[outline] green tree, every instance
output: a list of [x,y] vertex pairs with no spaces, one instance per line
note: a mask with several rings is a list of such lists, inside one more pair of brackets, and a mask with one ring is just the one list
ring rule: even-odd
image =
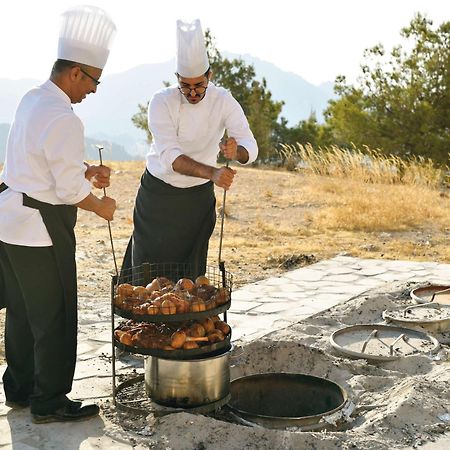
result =
[[334,143],[331,128],[327,125],[318,123],[315,113],[313,111],[307,120],[299,121],[297,125],[293,127],[289,127],[286,119],[282,117],[276,128],[275,137],[277,144],[294,145],[298,143],[303,145],[310,144],[314,147],[322,147],[330,145]]
[[378,148],[384,152],[408,156],[415,155],[429,157],[438,162],[443,163],[447,162],[450,137],[450,22],[445,22],[433,30],[433,22],[418,13],[407,27],[403,28],[400,33],[407,43],[406,49],[399,44],[387,55],[382,45],[378,45],[365,51],[365,60],[361,67],[362,73],[355,85],[348,85],[344,76],[336,78],[335,91],[340,97],[329,102],[329,106],[325,114],[326,122],[332,130],[336,143],[343,144],[353,143],[358,146],[367,145],[373,148]]
[[138,112],[132,116],[131,120],[134,125],[138,128],[143,130],[146,134],[146,139],[148,144],[152,144],[152,135],[148,127],[148,109],[149,101],[145,105],[141,104],[138,104]]

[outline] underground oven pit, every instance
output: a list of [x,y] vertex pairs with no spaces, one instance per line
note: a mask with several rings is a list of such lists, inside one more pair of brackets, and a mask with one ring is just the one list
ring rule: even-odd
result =
[[347,403],[347,393],[341,386],[324,378],[304,374],[290,373],[264,373],[239,378],[231,382],[231,399],[227,406],[238,421],[240,417],[243,423],[247,422],[268,428],[283,429],[290,427],[296,427],[305,431],[323,429],[327,427],[327,421],[323,419],[341,410]]

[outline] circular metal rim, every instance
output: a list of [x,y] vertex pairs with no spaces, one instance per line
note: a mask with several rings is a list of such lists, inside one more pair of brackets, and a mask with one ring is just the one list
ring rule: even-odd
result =
[[231,395],[230,393],[225,397],[214,402],[203,405],[190,408],[172,408],[161,405],[155,401],[162,409],[153,411],[146,408],[138,408],[125,405],[117,400],[117,394],[127,387],[145,380],[144,379],[144,373],[123,382],[116,386],[114,398],[115,404],[116,407],[124,411],[140,414],[147,414],[152,411],[156,416],[161,416],[182,411],[197,414],[202,414],[214,411],[226,405],[230,401]]
[[[431,320],[422,319],[418,320],[412,319],[411,318],[393,317],[389,315],[389,312],[396,311],[401,311],[407,309],[402,307],[397,309],[391,310],[384,310],[382,314],[383,319],[387,321],[400,323],[411,324],[419,326],[436,325],[448,322],[450,323],[450,316],[446,318],[437,319]],[[439,308],[442,308],[450,310],[450,305],[444,304],[439,304]],[[435,305],[435,302],[431,303]]]
[[198,356],[206,356],[219,350],[229,347],[230,351],[232,347],[231,342],[231,330],[224,340],[210,345],[200,347],[196,349],[171,350],[155,349],[148,349],[129,346],[121,343],[114,338],[114,343],[116,347],[129,353],[138,354],[172,360],[188,360]]
[[359,324],[357,325],[348,326],[335,331],[330,337],[330,345],[342,354],[360,359],[379,361],[393,361],[404,357],[400,355],[396,356],[383,356],[369,355],[359,352],[348,350],[341,346],[335,341],[335,337],[351,330],[373,329],[377,328],[392,331],[406,332],[420,336],[425,336],[434,346],[430,353],[436,352],[440,346],[439,342],[432,336],[420,331],[401,327],[378,324]]
[[231,299],[228,302],[215,308],[209,310],[179,314],[168,314],[146,315],[140,315],[121,309],[114,305],[114,313],[123,318],[130,319],[140,322],[158,323],[161,322],[180,322],[188,320],[193,320],[220,314],[228,310],[231,306]]
[[[291,377],[305,376],[309,378],[313,378],[328,382],[328,383],[336,385],[339,389],[343,397],[343,402],[337,407],[322,414],[308,416],[290,417],[274,416],[250,413],[250,412],[241,410],[234,407],[229,403],[227,405],[232,411],[247,417],[258,418],[270,420],[282,420],[288,422],[298,422],[304,420],[304,422],[330,415],[342,409],[348,400],[348,393],[341,385],[333,381],[323,378],[307,374],[301,373],[275,372],[270,372],[266,373],[263,373],[240,377],[235,379],[230,382],[230,395],[231,393],[233,382],[239,381],[243,379],[247,379],[273,375]],[[286,426],[291,426],[287,424]]]
[[[424,299],[424,298],[417,295],[418,292],[422,290],[427,290],[436,288],[436,292],[440,291],[441,290],[450,289],[450,285],[444,286],[446,285],[429,284],[431,285],[417,287],[411,290],[410,295],[411,298],[418,303],[428,303],[430,302]],[[439,297],[437,297],[432,301],[435,303],[439,303],[439,301],[435,299]],[[448,303],[441,303],[439,304],[444,304],[448,305]]]

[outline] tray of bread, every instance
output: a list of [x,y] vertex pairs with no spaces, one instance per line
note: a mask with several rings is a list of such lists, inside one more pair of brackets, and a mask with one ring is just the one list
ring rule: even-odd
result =
[[229,309],[231,305],[232,276],[229,272],[223,273],[214,267],[207,267],[206,274],[193,278],[192,273],[186,265],[174,264],[145,264],[127,274],[123,274],[117,279],[113,280],[113,288],[112,293],[115,313],[121,317],[143,322],[178,322],[186,320],[192,320],[219,314]]
[[220,349],[230,346],[231,334],[231,327],[216,315],[215,316],[194,320],[181,322],[161,323],[137,322],[133,320],[124,321],[114,331],[115,346],[128,352],[171,359],[188,359],[199,355],[208,354]]

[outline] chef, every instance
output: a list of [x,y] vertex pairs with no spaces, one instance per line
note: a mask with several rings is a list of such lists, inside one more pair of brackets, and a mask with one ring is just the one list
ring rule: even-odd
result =
[[[212,73],[210,68],[200,21],[185,23],[179,20],[177,24],[177,39],[176,76],[179,84],[158,91],[150,101],[148,111],[148,124],[154,140],[147,156],[146,169],[142,177],[134,208],[134,230],[125,256],[123,269],[138,266],[146,262],[155,263],[172,262],[189,264],[192,268],[192,278],[205,273],[208,244],[216,222],[214,185],[227,190],[231,187],[236,171],[231,168],[216,166],[219,150],[226,159],[245,164],[254,162],[259,150],[241,106],[227,90],[215,86],[211,81]],[[222,139],[226,130],[228,139]]]
[[83,420],[99,414],[98,405],[85,405],[68,399],[66,395],[71,391],[76,359],[77,329],[77,290],[74,229],[78,207],[92,212],[104,219],[112,220],[116,205],[113,199],[105,196],[100,198],[91,193],[91,181],[97,188],[109,186],[110,170],[103,166],[90,166],[83,162],[84,150],[84,131],[82,123],[72,110],[71,104],[81,102],[88,94],[95,93],[108,56],[115,25],[103,10],[89,6],[71,8],[63,14],[56,61],[53,66],[49,80],[27,92],[18,105],[8,137],[5,163],[0,178],[0,268],[4,285],[1,299],[6,307],[5,350],[7,365],[3,380],[7,406],[14,408],[29,407],[34,423]]

